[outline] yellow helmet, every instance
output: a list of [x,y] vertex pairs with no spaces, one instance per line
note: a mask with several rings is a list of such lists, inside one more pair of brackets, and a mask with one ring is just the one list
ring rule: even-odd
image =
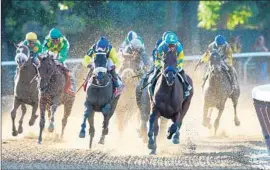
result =
[[25,39],[28,40],[37,40],[37,35],[33,32],[29,32],[28,34],[27,32]]

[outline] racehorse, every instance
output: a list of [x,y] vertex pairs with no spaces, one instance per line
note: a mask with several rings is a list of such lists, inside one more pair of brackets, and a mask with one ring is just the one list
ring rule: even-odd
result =
[[219,110],[218,115],[215,121],[214,125],[215,131],[215,136],[218,129],[221,116],[224,110],[224,108],[227,98],[231,98],[233,103],[234,111],[234,121],[236,126],[240,126],[240,122],[237,116],[237,105],[240,94],[240,90],[239,85],[237,86],[236,90],[232,91],[231,83],[230,82],[230,78],[227,72],[227,67],[224,62],[218,51],[213,51],[210,55],[209,70],[207,74],[208,74],[208,78],[205,83],[203,90],[204,90],[204,97],[203,122],[203,126],[210,128],[213,126],[210,124],[211,118],[210,120],[211,114],[208,117],[208,112],[211,108],[215,107]]
[[104,116],[102,134],[98,144],[104,144],[105,140],[105,136],[109,133],[109,123],[110,119],[113,115],[119,99],[120,95],[116,97],[113,94],[113,84],[111,76],[108,71],[107,66],[108,60],[105,53],[96,53],[94,61],[94,69],[92,74],[88,82],[86,92],[87,94],[86,99],[84,104],[85,108],[83,122],[81,126],[81,130],[79,135],[80,139],[85,137],[86,120],[87,118],[90,126],[89,128],[90,140],[89,148],[92,148],[92,142],[95,134],[94,119],[94,112],[102,112],[103,116]]
[[[158,134],[159,129],[158,120],[160,116],[173,120],[173,124],[168,129],[167,139],[171,139],[173,136],[173,143],[178,144],[180,135],[179,131],[181,127],[183,119],[187,112],[188,111],[193,94],[193,90],[190,91],[190,95],[185,98],[183,91],[183,78],[177,73],[177,69],[176,67],[177,63],[176,58],[176,53],[171,51],[165,54],[163,61],[165,65],[161,71],[161,75],[157,79],[156,85],[154,86],[153,95],[151,95],[151,111],[149,120],[148,135],[148,148],[152,150],[150,154],[156,154],[157,145],[156,142],[156,138]],[[188,76],[187,77],[190,85],[193,86],[192,79]]]
[[[18,133],[22,133],[23,131],[22,122],[23,124],[23,119],[26,113],[26,108],[25,104],[31,105],[32,107],[32,115],[28,125],[32,126],[35,122],[35,121],[38,116],[36,113],[38,106],[38,97],[37,82],[35,78],[37,74],[37,69],[33,62],[33,57],[30,57],[30,51],[28,47],[22,43],[19,44],[15,46],[17,46],[15,60],[17,63],[17,73],[14,79],[15,79],[14,94],[14,98],[13,107],[11,112],[12,124],[12,135],[16,137]],[[15,121],[16,116],[16,112],[19,106],[21,106],[22,114],[22,115],[19,121],[19,126],[18,131],[16,130]]]
[[[49,112],[50,124],[48,128],[49,133],[54,131],[54,119],[57,108],[59,106],[62,104],[64,105],[64,116],[62,120],[62,127],[61,138],[63,137],[65,128],[67,123],[67,120],[71,113],[75,98],[75,96],[70,94],[65,93],[64,89],[65,89],[66,78],[65,77],[65,71],[62,66],[57,65],[53,56],[50,52],[48,52],[40,56],[40,64],[38,68],[38,76],[39,78],[38,85],[40,96],[39,94],[40,117],[40,131],[38,140],[38,144],[42,142],[42,134],[45,124],[45,110],[47,109],[51,110]],[[73,88],[75,88],[75,83],[72,83]]]

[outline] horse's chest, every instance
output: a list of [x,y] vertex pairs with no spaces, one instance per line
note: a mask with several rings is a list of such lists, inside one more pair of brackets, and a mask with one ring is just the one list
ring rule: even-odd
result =
[[158,93],[155,97],[155,107],[157,107],[161,114],[162,115],[172,115],[176,112],[179,111],[181,103],[177,102],[178,101],[180,101],[180,97],[177,101],[177,96],[173,95],[175,94],[165,93]]

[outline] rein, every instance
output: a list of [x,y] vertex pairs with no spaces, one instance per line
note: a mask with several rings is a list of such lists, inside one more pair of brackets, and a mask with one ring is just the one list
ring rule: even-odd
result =
[[92,83],[89,81],[89,85],[92,86],[99,88],[103,88],[108,86],[110,83],[110,81],[109,81],[104,85],[99,85]]

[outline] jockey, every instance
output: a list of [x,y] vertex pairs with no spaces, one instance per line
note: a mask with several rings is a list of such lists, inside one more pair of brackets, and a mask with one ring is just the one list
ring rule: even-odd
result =
[[[33,62],[37,67],[39,64],[38,56],[42,51],[42,47],[40,42],[37,38],[37,37],[36,33],[32,32],[30,32],[26,34],[25,39],[25,40],[20,43],[21,45],[21,43],[25,45],[29,48],[30,52],[30,57],[33,57]],[[16,79],[18,73],[18,69],[17,67],[15,74],[14,79]]]
[[36,33],[32,32],[30,32],[26,34],[25,39],[23,42],[24,45],[28,46],[28,47],[30,51],[30,57],[33,57],[33,61],[35,65],[38,65],[39,63],[39,61],[37,57],[42,51],[42,47],[40,42],[37,38],[37,37]]
[[71,89],[71,80],[70,71],[66,68],[65,61],[67,59],[68,55],[69,48],[70,46],[68,41],[65,36],[63,36],[60,30],[55,28],[54,28],[50,30],[49,35],[46,36],[43,45],[43,52],[51,51],[51,52],[55,53],[55,59],[56,64],[62,68],[64,70],[65,70],[66,79],[67,81],[65,91],[67,93],[74,94],[73,90],[72,92]]
[[[143,89],[148,81],[149,76],[154,70],[155,66],[153,65],[146,75],[142,78],[141,90]],[[160,39],[156,41],[155,47],[153,51],[152,52],[152,57],[154,63],[157,57],[157,49],[161,42],[162,42],[162,38],[160,38]]]
[[[157,49],[158,47],[162,42],[163,41],[165,40],[165,36],[170,33],[175,33],[171,31],[167,31],[163,33],[162,38],[161,38],[158,40],[157,40],[153,51],[152,52],[153,61],[154,63],[157,57]],[[155,66],[153,65],[148,73],[143,78],[141,89],[145,87],[145,86],[148,81],[149,76],[154,70]],[[180,41],[179,42],[180,44]]]
[[137,33],[131,30],[131,31],[128,32],[127,36],[120,46],[119,49],[118,53],[119,52],[121,53],[130,43],[133,39],[137,39],[141,40],[141,41],[144,46],[144,42],[143,40],[139,35],[138,37]]
[[96,52],[106,52],[106,53],[108,60],[108,65],[110,68],[108,69],[113,78],[113,83],[115,87],[114,96],[116,97],[121,94],[121,93],[124,88],[124,86],[118,76],[116,72],[116,68],[120,67],[120,62],[116,52],[115,48],[111,46],[109,42],[105,37],[101,37],[97,43],[95,44],[88,50],[87,55],[85,55],[82,64],[86,67],[92,69],[93,65],[92,64],[93,61],[92,60],[95,55]]
[[170,51],[175,51],[177,55],[177,69],[179,74],[183,77],[184,81],[183,85],[184,87],[184,91],[185,97],[189,96],[190,94],[189,90],[190,90],[193,88],[190,86],[185,73],[182,67],[183,66],[184,56],[183,48],[181,44],[178,39],[177,35],[175,33],[171,32],[169,32],[165,37],[165,38],[158,47],[157,50],[157,57],[155,60],[154,66],[155,66],[153,79],[155,79],[159,72],[160,72],[160,68],[162,67],[162,59],[164,55],[165,54]]
[[[138,68],[143,72],[148,71],[148,70],[150,67],[150,63],[149,58],[145,50],[144,44],[142,40],[137,38],[135,38],[130,41],[130,42],[123,51],[122,50],[123,55],[133,56],[138,59],[138,61],[140,65],[142,68]],[[142,64],[144,65],[141,65]]]
[[[233,66],[232,55],[232,50],[231,46],[230,46],[222,35],[218,35],[214,38],[216,39],[209,45],[207,50],[206,51],[203,55],[202,59],[200,60],[201,64],[203,62],[208,62],[210,58],[210,54],[213,50],[217,50],[220,54],[222,57],[224,61],[223,63],[227,69],[229,74],[232,79],[231,80],[231,84],[234,91],[237,87],[236,72]],[[206,80],[207,76],[205,79]]]

